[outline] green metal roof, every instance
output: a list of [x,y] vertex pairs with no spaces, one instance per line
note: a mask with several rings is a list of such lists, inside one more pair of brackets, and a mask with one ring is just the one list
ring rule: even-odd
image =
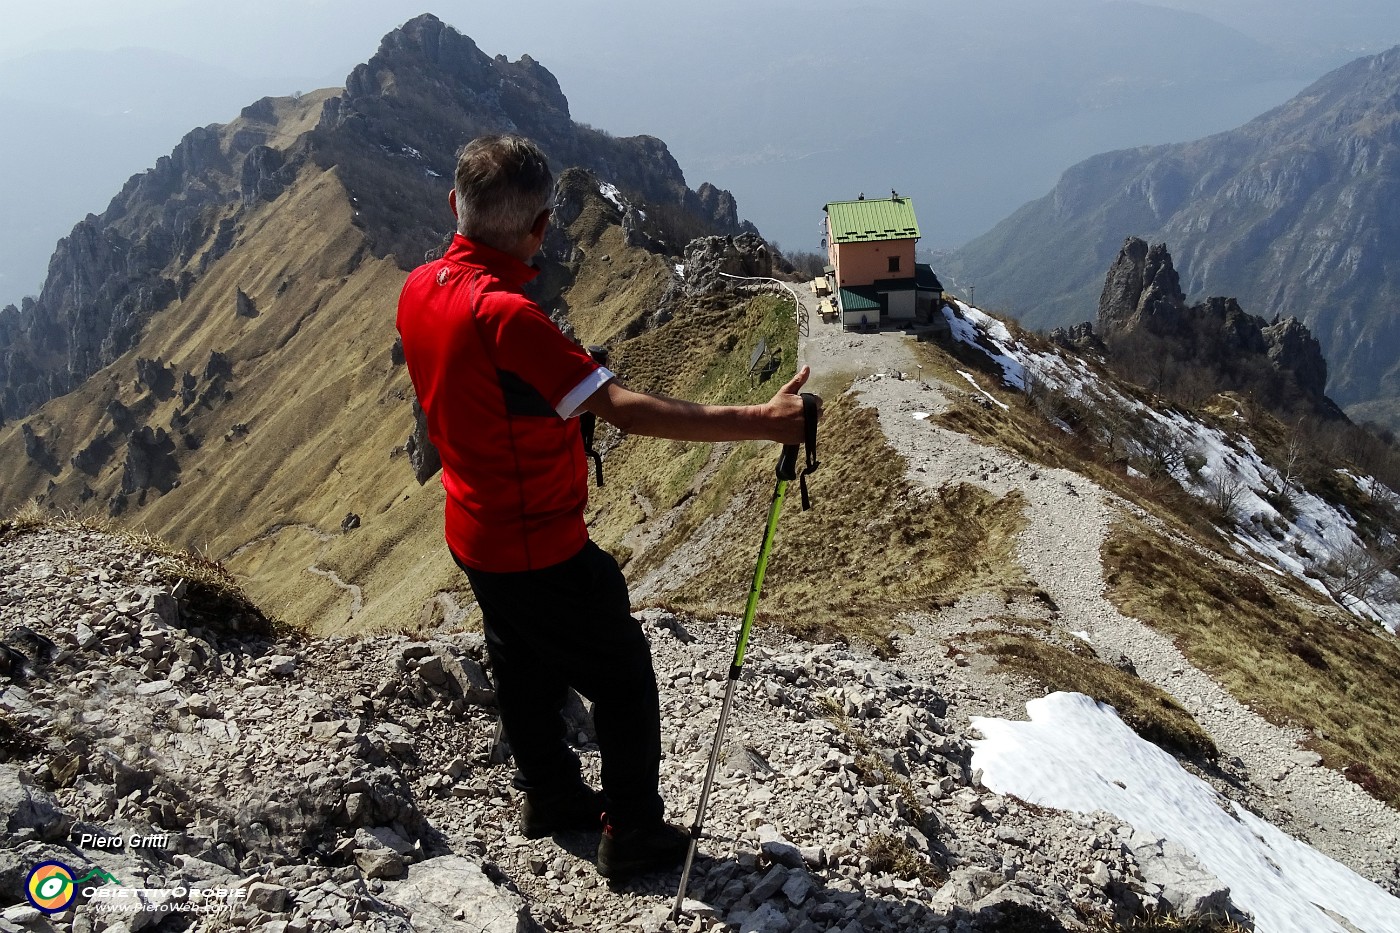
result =
[[850,288],[840,288],[840,298],[842,310],[847,313],[874,310],[878,311],[880,307],[878,300],[871,295],[872,289],[867,286],[858,289]]
[[830,235],[834,243],[864,242],[915,239],[921,236],[911,198],[901,196],[887,199],[872,199],[831,202],[824,206],[829,218]]

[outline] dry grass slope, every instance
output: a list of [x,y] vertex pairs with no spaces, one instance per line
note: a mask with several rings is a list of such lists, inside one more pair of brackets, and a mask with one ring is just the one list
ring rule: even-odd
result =
[[[754,299],[720,296],[680,309],[672,320],[625,343],[614,352],[612,367],[631,388],[716,404],[750,404],[765,401],[791,375],[797,347],[789,302],[765,297]],[[641,437],[620,438],[609,428],[601,427],[604,442],[620,443],[606,455],[606,485],[593,493],[589,522],[593,536],[622,560],[633,577],[655,567],[688,537],[690,532],[713,513],[722,511],[731,496],[744,487],[749,463],[773,445],[756,443],[713,445],[688,443]],[[751,379],[747,371],[750,350],[761,339],[782,350],[786,365],[764,383]],[[659,514],[667,514],[671,526],[646,550],[637,554],[628,543],[640,523]]]
[[1359,625],[1337,612],[1280,595],[1249,573],[1209,565],[1136,524],[1123,523],[1103,548],[1109,598],[1123,611],[1171,635],[1186,657],[1222,683],[1234,696],[1277,724],[1306,728],[1312,736],[1311,745],[1329,766],[1341,771],[1380,799],[1400,806],[1400,685],[1393,673],[1400,668],[1400,647],[1393,636]]
[[[208,268],[185,297],[153,318],[139,346],[78,390],[46,406],[40,415],[63,465],[94,433],[111,428],[105,412],[110,401],[119,400],[149,425],[166,428],[176,439],[180,483],[164,494],[151,489],[120,518],[123,523],[225,560],[260,606],[300,628],[319,632],[412,627],[437,592],[457,586],[460,575],[440,547],[440,486],[416,486],[402,457],[392,455],[411,429],[408,374],[390,360],[394,309],[403,274],[389,261],[369,260],[352,222],[352,208],[335,174],[308,168],[284,197],[244,218],[233,250]],[[121,488],[125,442],[93,478],[67,469],[52,491],[21,454],[0,459],[20,472],[7,500],[44,494],[48,505],[88,517],[105,517],[106,502]],[[233,369],[225,391],[193,405],[135,382],[135,358],[159,358],[176,372],[201,377],[212,348],[226,355]],[[241,288],[258,312],[252,318],[235,314],[235,293]],[[342,535],[340,521],[351,511],[361,516],[362,528]],[[83,499],[85,483],[96,495]]]
[[[906,463],[888,447],[875,413],[859,406],[850,395],[827,399],[821,448],[822,468],[810,479],[815,503],[811,512],[798,510],[795,492],[790,498],[769,566],[759,616],[792,633],[813,639],[859,641],[887,651],[901,611],[933,609],[973,590],[1006,590],[1026,583],[1013,558],[1015,540],[1024,523],[1018,495],[998,499],[970,485],[949,485],[931,491],[916,487],[905,478]],[[767,499],[755,493],[755,509],[736,545],[715,553],[704,571],[674,593],[675,601],[692,609],[729,610],[741,605],[750,584]],[[756,465],[749,481],[756,492],[771,486],[771,463]]]

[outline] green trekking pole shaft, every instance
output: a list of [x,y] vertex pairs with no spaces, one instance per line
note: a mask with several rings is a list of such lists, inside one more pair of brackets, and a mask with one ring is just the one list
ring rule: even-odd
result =
[[[746,604],[729,676],[729,682],[737,681],[741,672],[766,570],[768,560],[770,555],[778,521],[791,477],[778,479],[769,512],[767,524]],[[795,451],[795,447],[787,449]]]
[[741,625],[721,707],[718,725],[708,762],[694,821],[690,829],[691,838],[676,898],[670,916],[673,921],[679,919],[698,842],[701,835],[710,792],[717,767],[735,687],[742,673],[747,644],[754,620],[767,564],[771,551],[776,529],[789,483],[796,475],[797,445],[785,446],[777,468],[777,481]]

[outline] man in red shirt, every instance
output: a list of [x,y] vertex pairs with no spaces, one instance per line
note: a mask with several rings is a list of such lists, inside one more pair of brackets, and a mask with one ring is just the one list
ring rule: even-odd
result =
[[[518,769],[514,785],[525,792],[521,830],[531,838],[570,828],[598,830],[607,811],[597,870],[612,879],[679,865],[688,850],[688,832],[667,822],[658,788],[661,745],[658,695],[648,644],[631,612],[626,583],[615,561],[589,540],[584,518],[589,470],[576,415],[588,410],[628,433],[697,441],[765,439],[793,445],[804,441],[804,413],[799,391],[809,375],[805,367],[767,403],[750,406],[710,406],[628,390],[570,339],[521,290],[539,272],[531,265],[548,227],[554,177],[541,150],[521,136],[486,136],[468,143],[460,155],[450,201],[459,229],[445,256],[411,272],[400,297],[397,320],[409,372],[443,465],[448,548],[467,575],[481,609],[500,710]],[[570,686],[591,700],[600,749],[602,793],[592,790],[581,778],[579,760],[567,743],[561,710]]]

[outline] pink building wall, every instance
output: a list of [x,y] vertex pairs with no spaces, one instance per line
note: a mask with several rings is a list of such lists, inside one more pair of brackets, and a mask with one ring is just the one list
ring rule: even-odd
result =
[[[912,278],[915,274],[915,249],[916,239],[832,244],[829,250],[830,260],[836,271],[837,288],[874,284],[879,281]],[[889,271],[889,257],[899,257],[898,271]]]

